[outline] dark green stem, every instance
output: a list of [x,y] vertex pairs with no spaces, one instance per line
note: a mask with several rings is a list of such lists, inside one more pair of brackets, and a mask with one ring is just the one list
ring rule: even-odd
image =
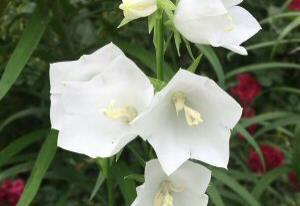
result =
[[164,54],[164,36],[163,17],[163,11],[160,9],[159,9],[156,14],[156,30],[155,28],[156,35],[155,33],[156,41],[156,63],[157,79],[162,80],[163,80],[163,72]]

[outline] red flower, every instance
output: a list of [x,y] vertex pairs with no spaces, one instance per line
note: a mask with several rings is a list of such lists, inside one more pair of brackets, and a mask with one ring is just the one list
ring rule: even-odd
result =
[[294,0],[290,3],[289,8],[290,10],[299,11],[300,11],[300,0]]
[[0,187],[0,191],[3,191],[3,202],[7,203],[10,206],[16,206],[21,196],[24,189],[25,184],[23,180],[21,179],[17,179],[19,180],[11,181],[7,180],[2,183]]
[[291,185],[293,191],[298,191],[296,190],[300,189],[300,182],[298,178],[298,176],[296,172],[297,171],[293,171],[289,173],[288,178]]
[[[266,171],[269,171],[283,165],[284,161],[284,157],[285,159],[283,152],[278,148],[268,145],[263,145],[260,147],[264,158],[265,159]],[[249,166],[252,171],[256,173],[260,173],[260,174],[265,172],[263,168],[263,165],[256,151],[252,150],[249,153],[248,162]]]
[[[248,106],[245,106],[243,110],[243,112],[242,117],[245,118],[251,118],[255,116],[256,116],[256,112],[255,109],[252,108]],[[254,124],[252,125],[247,128],[248,132],[252,135],[256,132],[257,126],[258,125]],[[238,134],[238,138],[243,141],[244,140],[245,140],[244,136],[243,136],[240,134]]]
[[250,105],[256,97],[260,94],[261,90],[261,87],[257,80],[250,74],[241,74],[236,76],[236,81],[237,79],[238,83],[235,87],[231,88],[230,93],[234,96],[238,98],[241,104],[246,105]]
[[4,189],[0,188],[0,205],[3,205],[5,201],[5,193]]

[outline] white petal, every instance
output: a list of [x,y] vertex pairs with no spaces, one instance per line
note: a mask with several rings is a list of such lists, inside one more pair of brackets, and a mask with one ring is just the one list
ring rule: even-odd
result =
[[[224,91],[214,82],[208,78],[199,76],[184,70],[180,70],[162,91],[156,94],[149,109],[133,123],[142,137],[148,140],[154,148],[161,163],[166,173],[170,174],[176,170],[182,163],[190,157],[219,167],[227,167],[229,156],[229,143],[230,129],[232,129],[241,117],[242,109],[238,103],[229,95]],[[187,102],[189,106],[199,112],[202,116],[204,122],[195,127],[188,126],[182,113],[177,116],[174,106],[171,100],[172,93],[179,91],[184,92],[187,97]]]
[[144,17],[146,17],[154,13],[157,9],[157,4],[156,0],[123,0],[123,4],[120,5],[120,7],[124,12],[124,17],[129,21],[139,18]]
[[[205,167],[199,164],[197,164],[191,161],[187,161],[177,170],[168,178],[176,185],[174,186],[180,186],[184,187],[185,194],[186,193],[194,193],[194,195],[199,196],[205,193],[211,179],[211,171]],[[177,204],[180,205],[182,204]]]
[[152,160],[146,164],[145,175],[145,183],[141,186],[137,188],[137,198],[131,206],[153,206],[153,203],[155,196],[159,190],[159,187],[162,182],[167,180],[171,182],[175,187],[184,190],[182,191],[172,193],[174,200],[174,204],[179,206],[184,205],[196,205],[203,206],[207,205],[208,197],[204,193],[208,186],[211,176],[211,172],[204,167],[198,164],[189,161],[184,164],[170,176],[168,178],[163,172],[158,160]]
[[192,193],[189,193],[185,192],[183,193],[177,193],[174,198],[174,205],[182,206],[185,205],[205,206],[207,206],[208,202],[208,196],[204,194],[200,195],[196,195]]
[[222,31],[222,25],[230,24],[230,22],[226,22],[226,17],[227,16],[219,17],[223,19],[218,21],[220,26],[219,28],[220,36],[219,42],[220,46],[227,45],[233,45],[237,46],[241,44],[246,41],[257,33],[261,28],[261,27],[257,21],[248,11],[243,8],[238,6],[235,6],[230,9],[229,10],[228,15],[230,15],[232,19],[232,31],[227,32],[224,28]]
[[146,163],[145,174],[145,183],[137,188],[137,198],[131,206],[153,206],[153,203],[155,196],[159,189],[161,183],[167,179],[166,175],[163,171],[159,162],[157,159],[150,161]]
[[93,158],[99,157],[103,158],[112,156],[119,152],[123,147],[137,136],[137,135],[133,133],[129,126],[121,123],[117,121],[113,122],[106,119],[99,115],[90,116],[72,115],[65,115],[63,125],[59,133],[58,146],[64,149],[78,153],[84,154]]
[[198,1],[200,0],[180,0],[177,6],[177,8],[175,14],[176,18],[180,19],[182,23],[183,22],[189,20],[196,19],[200,17],[198,16],[215,16],[223,14],[227,12],[222,0],[204,0],[200,2]]
[[248,55],[248,53],[246,49],[247,48],[241,47],[243,46],[229,45],[223,45],[223,47],[232,51],[238,54],[246,56],[244,55]]
[[67,81],[88,81],[96,75],[106,70],[111,61],[113,61],[117,56],[122,55],[124,56],[123,52],[116,46],[112,42],[91,54],[82,56],[79,60],[73,61],[54,63],[50,65],[50,77],[51,93],[61,93],[64,87],[64,83]]
[[259,24],[255,18],[247,11],[241,7],[237,6],[234,6],[229,8],[228,12],[220,15],[214,16],[204,16],[197,10],[190,7],[191,11],[185,10],[180,11],[180,15],[175,15],[174,24],[176,28],[185,38],[194,43],[201,44],[209,44],[215,47],[222,47],[230,49],[241,54],[246,55],[246,52],[244,48],[239,45],[246,41],[258,32],[261,28]]
[[235,6],[241,3],[242,3],[243,0],[222,0],[226,8],[231,8],[229,7]]
[[131,60],[124,56],[118,56],[111,64],[104,73],[97,76],[89,82],[71,82],[67,83],[63,96],[62,95],[64,106],[66,111],[72,114],[90,114],[101,113],[102,110],[110,105],[112,101],[116,102],[117,106],[121,107],[127,105],[136,108],[139,113],[145,110],[152,99],[154,94],[154,90],[152,85],[148,78],[145,75]]
[[61,99],[61,95],[57,94],[52,94],[50,97],[51,101],[50,114],[51,128],[58,130],[60,129],[63,121],[63,117],[65,112],[63,106]]

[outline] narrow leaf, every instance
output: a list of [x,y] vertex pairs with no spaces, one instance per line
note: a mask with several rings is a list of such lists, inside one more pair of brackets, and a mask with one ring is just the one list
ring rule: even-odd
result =
[[53,130],[51,130],[40,151],[34,166],[31,174],[26,184],[24,191],[20,200],[18,204],[18,206],[29,206],[37,193],[40,185],[44,176],[50,165],[56,153],[57,149],[57,142],[58,132]]
[[44,33],[48,23],[50,19],[46,12],[40,12],[37,8],[27,26],[23,34],[7,64],[4,72],[1,78],[0,83],[0,101],[4,97],[9,90],[17,79],[20,74],[40,41]]

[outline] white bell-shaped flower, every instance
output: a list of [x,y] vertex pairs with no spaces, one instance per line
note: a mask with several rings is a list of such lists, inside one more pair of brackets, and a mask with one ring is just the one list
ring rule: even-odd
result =
[[182,206],[186,205],[205,206],[208,204],[208,197],[205,193],[211,178],[211,171],[204,167],[198,164],[189,161],[185,163],[177,170],[173,174],[169,176],[165,174],[161,167],[158,160],[152,160],[147,162],[145,170],[145,183],[137,188],[137,197],[131,206]]
[[194,43],[201,44],[208,44],[217,47],[223,47],[243,55],[247,55],[247,50],[240,45],[258,32],[261,28],[261,27],[255,18],[245,9],[236,5],[241,4],[242,0],[204,0],[200,2],[197,0],[180,0],[175,13],[174,22],[176,28],[185,38]]
[[121,50],[116,46],[112,43],[111,43],[89,55],[82,56],[79,60],[73,61],[54,63],[50,65],[50,81],[51,91],[50,89],[51,97],[51,104],[50,113],[51,125],[53,129],[59,130],[61,127],[64,111],[61,99],[61,95],[64,89],[65,82],[70,81],[88,81],[97,75],[101,73],[107,69],[109,64],[114,61],[114,59],[121,55],[121,56],[125,56]]
[[190,158],[196,159],[218,167],[227,167],[229,159],[229,142],[231,130],[240,119],[242,112],[241,106],[212,80],[206,77],[203,77],[181,69],[177,73],[164,89],[156,94],[148,110],[138,118],[133,123],[138,130],[140,135],[152,145],[164,170],[168,175],[175,171],[180,165]]
[[58,146],[67,150],[87,155],[93,158],[100,157],[105,158],[113,155],[120,151],[123,147],[137,136],[137,134],[131,123],[140,113],[144,111],[151,101],[154,94],[154,90],[151,83],[141,70],[129,59],[122,53],[110,60],[104,58],[103,62],[99,61],[95,66],[90,59],[85,59],[80,65],[83,71],[93,64],[93,68],[97,68],[101,73],[93,77],[91,74],[89,81],[64,81],[61,88],[60,99],[60,104],[62,105],[63,113],[60,117],[61,118],[59,128]]
[[120,4],[119,8],[123,11],[125,19],[128,22],[139,18],[146,17],[154,13],[157,9],[157,4],[156,0],[122,0],[122,4]]

